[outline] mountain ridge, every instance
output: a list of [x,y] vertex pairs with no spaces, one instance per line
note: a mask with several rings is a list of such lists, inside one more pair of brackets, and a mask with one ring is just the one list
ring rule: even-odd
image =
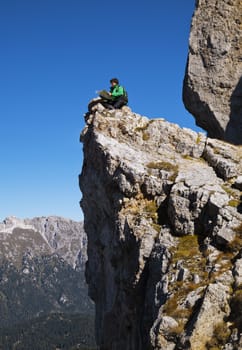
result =
[[[58,253],[65,260],[74,267],[80,263],[78,255],[82,249],[83,253],[86,249],[86,238],[83,227],[83,223],[57,216],[37,217],[30,219],[20,219],[11,215],[5,219],[0,225],[0,242],[6,246],[10,243],[7,241],[13,239],[17,230],[22,230],[22,232],[29,232],[29,240],[32,238],[39,240],[40,252],[48,254]],[[26,250],[34,250],[38,248],[37,245],[30,247],[30,242],[26,240],[24,248]],[[83,255],[81,264],[85,264],[86,256]],[[70,230],[71,226],[71,237],[67,237]],[[15,255],[17,256],[21,253],[17,250]],[[72,246],[69,245],[71,241]]]
[[[1,315],[0,324],[0,345],[5,349],[33,349],[33,336],[35,340],[35,349],[56,349],[60,343],[65,344],[65,348],[73,349],[75,345],[82,344],[82,348],[95,347],[94,334],[94,312],[93,305],[87,294],[87,287],[84,274],[86,259],[86,245],[87,241],[82,222],[78,222],[58,216],[38,217],[30,219],[19,219],[15,217],[7,217],[0,225],[0,311]],[[49,326],[53,328],[51,333]]]

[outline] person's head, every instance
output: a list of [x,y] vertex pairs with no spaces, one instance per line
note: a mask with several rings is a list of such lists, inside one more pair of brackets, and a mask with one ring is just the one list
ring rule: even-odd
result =
[[114,86],[118,85],[119,84],[119,80],[116,78],[112,78],[110,81],[111,85]]

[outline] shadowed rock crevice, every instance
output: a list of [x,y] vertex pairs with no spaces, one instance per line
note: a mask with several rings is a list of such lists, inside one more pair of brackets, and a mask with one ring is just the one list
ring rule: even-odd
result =
[[[230,112],[229,121],[225,132],[226,136],[226,140],[230,141],[232,143],[238,144],[242,144],[240,140],[242,133],[242,77],[240,77],[240,79],[236,87],[231,96],[230,103]],[[241,56],[241,60],[242,62],[242,58]]]

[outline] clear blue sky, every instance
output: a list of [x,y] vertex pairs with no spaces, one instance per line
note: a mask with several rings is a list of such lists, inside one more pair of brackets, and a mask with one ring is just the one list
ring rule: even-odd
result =
[[78,175],[81,171],[82,163],[82,147],[79,141],[79,134],[84,126],[83,115],[87,108],[88,101],[95,96],[95,91],[109,87],[110,77],[118,77],[129,93],[130,106],[133,111],[152,118],[163,117],[170,121],[197,131],[193,118],[185,109],[182,102],[182,86],[188,49],[188,40],[191,20],[196,0],[175,0],[171,1],[157,0],[31,0],[0,0],[0,113],[1,117],[0,142],[0,160],[1,164],[0,179],[1,188],[0,199],[0,221],[11,214],[20,217],[29,217],[47,215],[59,215],[77,220],[83,219],[79,203],[81,196],[78,185]]

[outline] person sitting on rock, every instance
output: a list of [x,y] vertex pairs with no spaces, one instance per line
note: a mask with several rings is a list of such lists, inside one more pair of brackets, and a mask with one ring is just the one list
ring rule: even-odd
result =
[[100,98],[90,102],[88,106],[89,113],[91,111],[92,107],[96,105],[97,103],[101,103],[105,108],[110,109],[119,109],[124,106],[127,105],[128,101],[128,96],[126,91],[123,86],[119,85],[119,80],[116,78],[112,78],[110,81],[111,84],[110,91],[103,90],[98,92]]
[[127,105],[128,101],[128,98],[127,93],[124,88],[123,86],[119,85],[119,80],[116,78],[112,78],[110,81],[111,85],[110,90],[110,94],[112,98],[112,102],[111,105],[116,109],[118,109],[125,105]]

